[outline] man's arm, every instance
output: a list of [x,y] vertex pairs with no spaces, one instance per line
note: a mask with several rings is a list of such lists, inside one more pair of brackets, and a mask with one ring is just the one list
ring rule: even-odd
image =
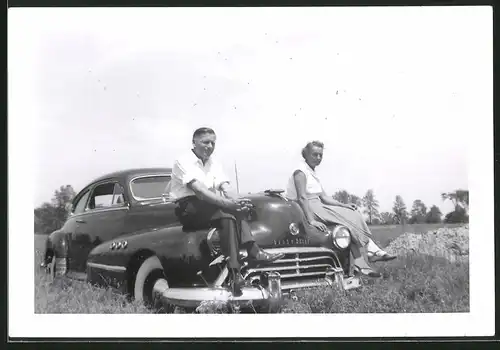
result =
[[195,179],[188,183],[187,185],[195,194],[199,199],[210,203],[223,208],[232,209],[236,209],[239,203],[231,199],[218,196],[207,188],[204,184],[199,181]]

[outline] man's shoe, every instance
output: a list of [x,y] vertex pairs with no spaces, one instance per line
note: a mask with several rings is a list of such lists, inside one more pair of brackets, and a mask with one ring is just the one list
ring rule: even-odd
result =
[[250,257],[254,262],[261,263],[269,263],[280,259],[284,257],[285,255],[284,253],[270,254],[261,249],[259,249],[258,253],[255,255]]

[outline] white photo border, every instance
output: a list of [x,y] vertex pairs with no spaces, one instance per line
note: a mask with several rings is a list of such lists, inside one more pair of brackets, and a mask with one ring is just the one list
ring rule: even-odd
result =
[[[470,198],[470,313],[422,314],[288,314],[266,315],[188,315],[184,314],[166,315],[101,315],[71,314],[51,315],[34,313],[33,237],[32,208],[26,204],[28,198],[33,198],[34,188],[33,179],[37,174],[32,153],[34,137],[38,121],[29,101],[23,101],[22,90],[30,87],[22,84],[24,77],[32,75],[33,59],[25,50],[27,40],[16,40],[15,33],[9,25],[8,53],[9,57],[8,106],[9,117],[8,130],[8,175],[9,191],[8,214],[8,329],[10,337],[106,338],[117,337],[122,339],[135,338],[248,338],[288,337],[292,338],[327,337],[438,337],[486,336],[494,335],[494,262],[493,129],[493,96],[492,79],[484,82],[488,93],[482,97],[483,103],[471,117],[468,138],[468,147]],[[469,9],[472,16],[479,16],[492,27],[492,7],[475,7]],[[492,46],[486,50],[491,54],[483,68],[492,73]],[[31,9],[9,9],[9,24],[17,11],[21,13]],[[66,147],[71,151],[67,142],[62,142],[60,147]]]

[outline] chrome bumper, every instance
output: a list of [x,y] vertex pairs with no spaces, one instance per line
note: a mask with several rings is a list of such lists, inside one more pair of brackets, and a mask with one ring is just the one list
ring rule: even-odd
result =
[[362,283],[360,277],[345,277],[344,272],[342,268],[334,268],[328,272],[326,277],[322,279],[312,280],[307,281],[289,282],[282,282],[282,291],[283,295],[288,295],[293,293],[302,289],[324,287],[328,287],[337,289],[345,291],[361,287]]
[[264,279],[266,281],[260,286],[249,286],[243,287],[241,295],[235,295],[228,289],[221,287],[183,288],[169,288],[168,284],[165,280],[161,279],[156,282],[153,288],[153,292],[158,299],[163,303],[182,307],[195,308],[206,302],[212,302],[225,304],[229,304],[235,308],[250,306],[262,308],[266,308],[271,312],[277,312],[281,306],[282,298],[281,280],[278,273],[267,273]]
[[271,312],[278,312],[282,305],[283,299],[283,295],[290,295],[299,290],[307,288],[313,288],[322,286],[347,290],[362,286],[358,277],[344,278],[342,269],[336,269],[333,274],[335,280],[329,277],[319,280],[288,282],[282,282],[279,273],[275,272],[271,272],[264,274],[261,285],[249,286],[243,287],[241,295],[235,295],[228,289],[221,286],[215,287],[187,288],[170,288],[167,282],[161,278],[154,284],[153,291],[156,300],[160,300],[162,304],[190,308],[196,308],[205,303],[224,304],[229,305],[233,308],[247,307],[264,308]]

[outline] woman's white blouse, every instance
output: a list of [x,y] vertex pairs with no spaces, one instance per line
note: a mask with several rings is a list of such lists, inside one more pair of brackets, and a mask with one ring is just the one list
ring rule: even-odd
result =
[[296,200],[298,199],[293,173],[297,170],[301,170],[305,174],[306,180],[306,195],[310,198],[319,196],[323,192],[323,188],[320,180],[318,176],[314,170],[305,162],[300,163],[293,172],[288,182],[285,194],[286,197],[292,200]]

